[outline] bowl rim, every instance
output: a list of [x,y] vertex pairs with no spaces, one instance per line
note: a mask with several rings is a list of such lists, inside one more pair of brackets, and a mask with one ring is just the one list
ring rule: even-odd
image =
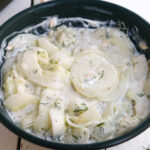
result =
[[[87,144],[69,144],[52,141],[48,141],[44,139],[42,139],[23,130],[18,126],[6,117],[4,114],[0,113],[0,122],[5,126],[11,131],[20,137],[21,137],[35,144],[46,147],[51,148],[68,150],[79,149],[77,150],[86,149],[97,149],[111,147],[122,143],[127,141],[143,132],[145,130],[150,126],[150,116],[138,126],[127,133],[112,139],[106,141],[93,143]],[[0,28],[0,35],[4,32],[6,32],[7,28],[8,27],[21,17],[38,10],[38,9],[42,9],[46,7],[54,7],[63,3],[63,4],[66,3],[91,3],[96,2],[103,5],[106,5],[125,12],[131,15],[133,15],[133,17],[139,20],[144,24],[145,28],[150,28],[150,24],[144,19],[140,17],[140,16],[129,10],[123,7],[109,2],[98,0],[62,0],[64,1],[57,0],[54,0],[41,4],[36,5],[26,9],[18,13],[6,21]]]

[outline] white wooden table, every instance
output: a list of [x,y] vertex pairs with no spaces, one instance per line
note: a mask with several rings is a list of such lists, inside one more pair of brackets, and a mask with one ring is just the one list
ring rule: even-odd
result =
[[[46,148],[44,148],[31,143],[25,140],[18,137],[11,132],[7,129],[1,124],[0,125],[0,150],[49,150]],[[31,7],[29,6],[34,5],[44,1],[47,1],[45,0],[12,0],[5,8],[0,11],[0,25],[2,24],[9,18],[15,14],[26,8]],[[133,139],[129,141],[114,147],[106,149],[109,150],[149,150],[145,148],[150,148],[150,128],[138,136]],[[107,1],[115,3],[123,6],[135,12],[140,15],[144,18],[149,22],[150,22],[150,0],[105,0]]]

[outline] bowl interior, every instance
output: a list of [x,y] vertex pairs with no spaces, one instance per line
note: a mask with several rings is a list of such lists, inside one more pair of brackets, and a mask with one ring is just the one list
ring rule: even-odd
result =
[[[109,20],[112,20],[116,22],[124,22],[126,28],[128,29],[130,38],[134,43],[137,49],[141,53],[145,55],[148,60],[150,57],[150,49],[145,51],[141,50],[138,44],[139,40],[144,39],[150,48],[150,25],[144,20],[132,12],[128,10],[118,6],[110,3],[97,0],[64,0],[62,1],[56,0],[50,2],[38,5],[28,9],[18,14],[7,21],[0,29],[0,45],[4,38],[15,31],[20,31],[26,27],[34,25],[42,21],[49,16],[58,16],[58,18],[80,17],[94,20],[107,21],[109,27]],[[91,144],[83,144],[85,145],[80,144],[76,145],[70,144],[63,144],[55,142],[51,142],[41,139],[22,130],[17,126],[13,123],[7,114],[1,103],[0,108],[0,118],[2,123],[9,129],[18,135],[34,143],[44,146],[52,148],[61,149],[93,149],[104,148],[118,144],[123,142],[139,134],[150,125],[150,116],[141,124],[136,128],[129,132],[119,137],[107,141]],[[74,26],[81,26],[77,22]],[[138,30],[138,35],[136,34]],[[2,79],[1,82],[2,84]]]

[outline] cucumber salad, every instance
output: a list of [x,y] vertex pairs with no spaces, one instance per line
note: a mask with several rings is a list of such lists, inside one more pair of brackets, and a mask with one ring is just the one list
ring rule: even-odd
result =
[[44,139],[58,141],[63,143],[82,144],[103,141],[111,139],[131,130],[144,120],[150,112],[150,75],[148,63],[144,55],[139,53],[127,35],[118,28],[104,26],[93,28],[84,27],[80,28],[63,25],[57,26],[57,18],[50,18],[50,27],[46,34],[39,35],[27,32],[18,34],[11,39],[5,48],[6,50],[5,62],[2,69],[3,75],[3,94],[4,98],[3,103],[9,115],[14,122],[24,130]]

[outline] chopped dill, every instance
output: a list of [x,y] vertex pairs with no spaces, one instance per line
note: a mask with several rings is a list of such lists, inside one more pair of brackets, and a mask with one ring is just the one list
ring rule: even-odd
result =
[[60,109],[61,109],[60,104],[59,102],[55,102],[54,104],[55,108]]
[[150,95],[146,95],[148,96],[146,97],[150,99]]
[[133,115],[130,117],[134,117],[136,114],[136,109],[135,108],[136,102],[133,98],[131,101],[132,102],[133,110]]
[[72,135],[73,138],[78,139],[78,137],[74,135]]
[[88,107],[80,108],[81,107],[77,107],[72,111],[75,112],[81,112],[89,110],[88,109]]
[[114,113],[116,113],[117,108],[115,106],[113,109]]
[[26,83],[25,86],[26,87],[28,88],[29,87]]
[[134,99],[131,100],[133,105],[134,107],[136,104],[135,100]]
[[65,110],[65,113],[68,113],[68,110]]
[[144,93],[138,93],[136,94],[140,97],[143,97],[144,95]]
[[92,80],[96,78],[96,76],[91,76],[93,77],[89,77],[84,80],[84,82],[92,81]]
[[48,68],[48,70],[53,70],[55,68]]
[[53,60],[51,60],[48,62],[53,64]]
[[103,78],[104,76],[104,72],[103,70],[100,74],[99,80]]
[[45,105],[50,103],[39,103]]
[[37,51],[38,56],[40,53],[40,51]]
[[105,123],[103,122],[98,124],[97,123],[97,127],[103,126]]
[[116,25],[117,25],[118,28],[124,32],[128,32],[129,30],[129,28],[127,28],[124,22],[120,21],[118,21]]
[[81,103],[81,105],[85,106],[86,104],[85,103]]
[[33,71],[34,74],[38,72],[37,68],[36,70],[35,68]]
[[62,45],[64,48],[65,46],[65,42],[63,40]]
[[129,62],[125,65],[130,66],[130,63]]
[[105,38],[111,38],[113,36],[110,35],[108,31],[105,33]]
[[51,28],[55,31],[57,31],[57,27],[55,27]]
[[150,147],[145,148],[147,147],[143,147],[144,150],[150,150]]

